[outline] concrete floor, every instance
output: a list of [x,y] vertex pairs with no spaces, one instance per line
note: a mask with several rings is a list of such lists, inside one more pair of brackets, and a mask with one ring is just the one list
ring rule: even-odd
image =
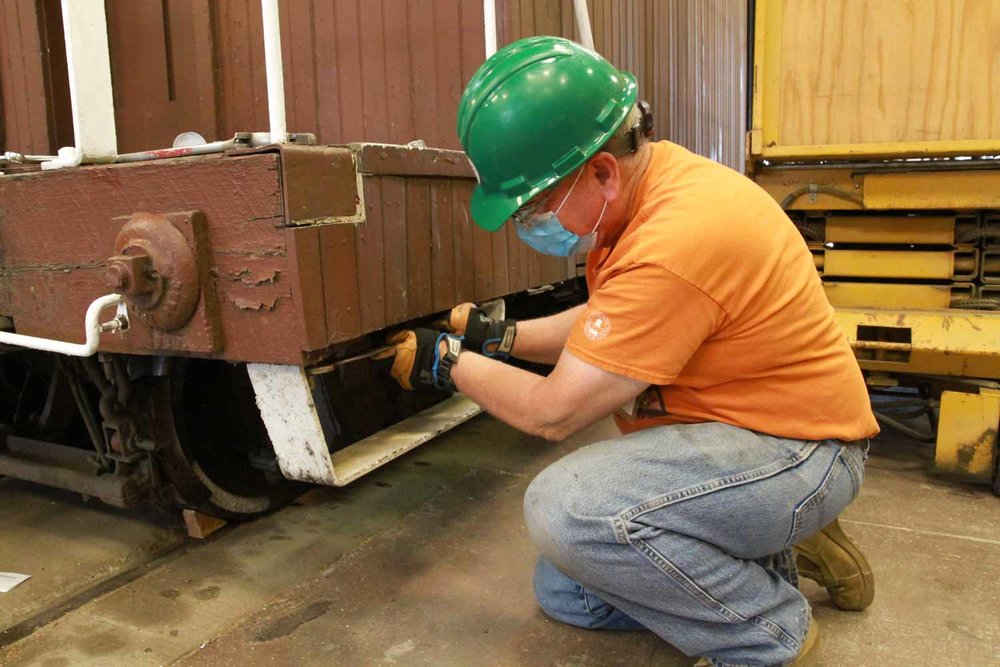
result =
[[[284,511],[252,523],[228,527],[203,543],[190,542],[178,548],[177,524],[161,525],[77,501],[69,495],[0,486],[0,502],[7,512],[1,523],[0,569],[31,572],[37,576],[0,600],[0,610],[18,599],[20,612],[0,617],[0,629],[75,594],[74,609],[0,650],[0,664],[54,667],[85,665],[551,665],[556,666],[689,665],[693,662],[649,633],[586,632],[547,620],[534,604],[529,583],[536,553],[524,530],[520,500],[530,478],[550,462],[580,446],[614,433],[605,422],[566,442],[553,446],[517,433],[487,417],[480,417],[345,489],[315,489]],[[867,551],[876,570],[877,593],[874,605],[864,613],[840,613],[827,602],[825,591],[806,585],[823,631],[822,665],[1000,665],[1000,500],[987,491],[937,479],[924,472],[930,456],[926,447],[886,437],[874,445],[862,496],[845,512],[844,525]],[[87,587],[117,572],[119,579],[98,587],[95,599],[79,604]],[[21,546],[23,535],[47,548]],[[170,552],[143,566],[154,554]]]

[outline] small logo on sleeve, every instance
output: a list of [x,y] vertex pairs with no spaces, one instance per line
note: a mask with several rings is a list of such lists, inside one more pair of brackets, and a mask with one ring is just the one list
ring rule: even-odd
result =
[[600,341],[604,339],[609,335],[611,328],[611,322],[607,315],[600,312],[594,312],[589,315],[586,320],[584,326],[584,333],[587,339],[594,341]]

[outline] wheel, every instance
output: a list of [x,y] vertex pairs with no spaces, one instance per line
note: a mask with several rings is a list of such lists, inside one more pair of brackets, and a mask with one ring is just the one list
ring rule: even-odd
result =
[[306,487],[285,479],[279,472],[267,432],[256,406],[254,393],[244,364],[235,365],[224,362],[188,359],[178,361],[151,391],[149,413],[152,417],[154,436],[161,452],[160,464],[173,486],[171,502],[222,518],[241,520],[255,517],[282,507]]

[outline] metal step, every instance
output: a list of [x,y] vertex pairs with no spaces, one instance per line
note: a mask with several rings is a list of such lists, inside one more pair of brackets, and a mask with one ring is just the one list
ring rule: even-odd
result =
[[390,461],[477,415],[482,411],[476,403],[462,395],[456,395],[444,401],[345,448],[331,454],[331,459],[338,481],[338,485],[344,485]]
[[478,414],[482,408],[463,395],[455,395],[434,406],[332,454],[328,450],[328,440],[318,413],[306,369],[296,366],[249,363],[247,368],[256,396],[256,401],[276,455],[282,474],[289,479],[333,486],[343,486]]

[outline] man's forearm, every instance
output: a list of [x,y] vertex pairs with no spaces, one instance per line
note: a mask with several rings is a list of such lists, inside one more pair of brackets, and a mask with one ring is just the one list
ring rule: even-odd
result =
[[585,303],[552,316],[533,320],[517,321],[517,333],[511,355],[517,358],[537,363],[554,364],[558,361],[573,324],[585,307]]
[[477,403],[493,416],[522,431],[551,440],[559,440],[571,434],[565,422],[568,416],[556,400],[542,400],[539,395],[544,393],[545,377],[477,354],[463,352],[452,371],[452,379],[459,390]]

